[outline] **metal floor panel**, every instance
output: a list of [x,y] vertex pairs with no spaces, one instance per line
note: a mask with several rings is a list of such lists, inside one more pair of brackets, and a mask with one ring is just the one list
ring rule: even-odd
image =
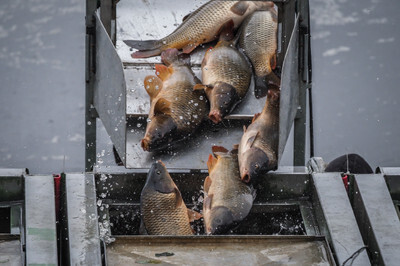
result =
[[[331,244],[334,250],[338,265],[340,265],[352,255],[356,251],[364,246],[364,243],[359,230],[346,192],[343,183],[340,173],[319,173],[312,175],[320,209],[323,217],[317,217],[319,223],[326,220],[326,224],[321,226],[324,234],[328,235]],[[358,265],[362,266],[370,264],[367,252],[364,250],[353,260],[352,265]]]
[[27,265],[57,265],[58,261],[57,252],[56,221],[55,208],[54,180],[52,175],[48,175],[46,176],[25,176],[25,205],[26,245],[26,261]]
[[386,184],[383,175],[379,174],[361,174],[355,176],[354,180],[353,207],[363,237],[371,252],[374,263],[382,265],[398,265],[400,260],[400,222]]
[[69,265],[101,265],[101,258],[99,232],[97,218],[97,210],[94,179],[93,174],[67,174],[65,177],[65,183],[68,235],[67,235],[69,254]]

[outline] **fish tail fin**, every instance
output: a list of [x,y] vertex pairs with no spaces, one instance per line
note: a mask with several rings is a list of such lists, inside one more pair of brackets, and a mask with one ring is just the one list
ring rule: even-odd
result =
[[124,43],[133,48],[140,50],[152,50],[158,48],[159,48],[162,46],[162,42],[159,40],[123,40]]
[[143,41],[139,40],[124,40],[124,43],[131,47],[140,50],[135,52],[132,55],[133,58],[145,58],[158,55],[161,54],[162,50],[162,41],[158,40],[147,40]]

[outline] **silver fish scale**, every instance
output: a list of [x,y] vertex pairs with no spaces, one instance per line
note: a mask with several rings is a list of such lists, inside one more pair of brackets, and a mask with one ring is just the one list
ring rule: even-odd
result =
[[176,207],[175,193],[166,194],[157,192],[142,193],[141,211],[143,216],[143,221],[147,231],[151,235],[193,235],[188,216],[186,207],[183,202],[179,207]]
[[193,72],[186,66],[176,66],[170,79],[175,79],[174,75],[181,76],[176,78],[176,82],[167,86],[162,88],[160,92],[152,102],[151,110],[154,108],[154,103],[160,98],[164,98],[171,102],[171,108],[172,112],[171,116],[178,128],[178,130],[185,131],[191,131],[199,125],[208,111],[207,108],[206,97],[203,91],[194,91],[193,86],[195,85]]
[[[240,216],[240,212],[244,211],[243,208],[246,207],[243,200],[243,195],[248,195],[252,197],[252,193],[251,188],[244,183],[240,179],[239,168],[238,164],[237,155],[224,155],[218,157],[218,162],[216,166],[212,170],[210,174],[211,181],[211,185],[209,189],[208,194],[213,194],[212,203],[212,208],[219,206],[224,206],[231,210],[234,216]],[[251,206],[250,205],[247,211],[250,211]]]
[[277,22],[273,21],[271,11],[257,11],[244,20],[242,27],[243,27],[241,35],[239,39],[239,44],[251,61],[257,76],[263,76],[272,72],[270,61],[272,57],[276,54],[277,44]]
[[210,1],[202,6],[191,14],[175,31],[161,40],[166,47],[175,47],[176,44],[189,43],[193,43],[197,44],[204,43],[204,40],[215,39],[213,35],[217,34],[218,28],[215,28],[215,25],[222,25],[227,22],[231,13],[230,9],[237,1]]
[[202,76],[204,85],[209,85],[213,86],[216,82],[221,81],[231,85],[235,88],[240,98],[244,97],[249,87],[251,76],[251,68],[242,54],[234,48],[227,46],[219,46],[207,52],[207,63],[202,68]]

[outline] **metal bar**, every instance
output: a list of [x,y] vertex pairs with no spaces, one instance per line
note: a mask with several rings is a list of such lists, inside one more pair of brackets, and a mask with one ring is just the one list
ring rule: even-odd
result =
[[[321,232],[327,236],[330,244],[333,249],[337,264],[341,265],[355,252],[364,246],[363,241],[346,192],[341,177],[339,173],[320,173],[312,175],[314,186],[314,199],[317,216]],[[353,261],[353,265],[370,265],[367,253],[364,249]]]
[[93,0],[86,0],[86,29],[85,48],[86,52],[85,65],[86,72],[85,101],[85,171],[91,171],[95,163],[96,157],[96,116],[94,111],[93,102],[94,87],[95,65],[95,25],[94,14],[97,8],[97,1]]
[[400,167],[379,167],[376,172],[378,173],[382,173],[383,174],[388,188],[392,198],[392,200],[395,200],[400,201]]
[[29,265],[58,265],[57,248],[56,226],[55,205],[55,197],[54,190],[53,175],[47,176],[25,176],[25,208],[26,240],[26,263]]
[[361,174],[355,175],[353,180],[354,184],[353,203],[353,207],[364,241],[368,246],[371,253],[373,264],[384,265],[398,265],[400,258],[400,222],[382,174]]
[[107,33],[111,40],[111,29],[112,11],[112,6],[114,1],[112,0],[101,0],[100,9],[100,18]]
[[0,169],[0,202],[5,201],[14,201],[23,200],[24,194],[24,181],[23,177],[24,171],[19,169]]
[[66,243],[66,249],[68,249],[68,258],[69,260],[67,264],[72,265],[101,265],[101,257],[98,225],[97,218],[98,220],[94,177],[93,174],[68,174],[64,176],[65,186],[65,200],[64,205],[66,209],[66,224],[63,226],[67,228],[67,234],[64,240]]

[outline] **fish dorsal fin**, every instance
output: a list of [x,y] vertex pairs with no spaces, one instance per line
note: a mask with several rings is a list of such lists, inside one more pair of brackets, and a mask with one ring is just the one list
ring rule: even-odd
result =
[[193,90],[204,90],[208,87],[206,85],[200,84],[195,84],[193,88]]
[[144,86],[151,99],[155,98],[161,90],[163,85],[162,80],[156,76],[152,75],[148,75],[150,76],[146,76],[144,80]]
[[230,10],[234,13],[241,16],[245,14],[249,6],[249,4],[243,1],[240,1],[238,2],[232,6]]
[[210,154],[207,162],[208,172],[210,173],[212,171],[216,164],[218,160],[211,154]]
[[160,114],[165,115],[171,115],[171,103],[167,100],[164,98],[159,98],[156,103],[154,107],[154,115]]
[[221,146],[212,146],[212,152],[215,154],[219,152],[222,153],[228,153],[229,151],[225,148]]
[[183,204],[184,204],[181,194],[178,188],[176,187],[174,188],[175,200],[175,207],[178,208]]
[[204,199],[203,206],[204,211],[202,212],[205,213],[207,211],[211,210],[212,204],[212,202],[213,194],[211,194],[207,195]]
[[204,182],[204,190],[207,194],[208,192],[212,182],[211,178],[208,176],[207,176]]
[[190,209],[187,209],[187,211],[189,219],[190,222],[194,222],[194,221],[199,219],[203,217],[202,216],[200,213]]
[[218,32],[219,32],[219,40],[220,40],[215,47],[216,48],[219,46],[225,46],[229,45],[230,41],[234,38],[234,23],[232,19],[230,19],[230,20],[223,24],[220,28]]
[[261,113],[256,113],[253,118],[252,121],[252,123],[259,117]]
[[169,78],[169,76],[173,73],[173,69],[164,65],[160,64],[155,64],[156,75],[163,81],[164,81]]
[[255,141],[259,135],[259,130],[254,136],[248,139],[248,143],[250,144],[250,148],[254,145]]

